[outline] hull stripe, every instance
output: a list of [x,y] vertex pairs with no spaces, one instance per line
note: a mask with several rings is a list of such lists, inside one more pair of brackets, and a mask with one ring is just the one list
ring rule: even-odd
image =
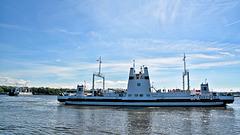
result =
[[182,102],[178,103],[174,102],[142,102],[138,103],[130,102],[89,102],[81,101],[83,102],[75,101],[67,101],[64,103],[69,104],[76,105],[99,106],[131,106],[148,107],[199,107],[220,107],[225,106],[227,105],[223,102],[194,102],[196,103],[188,102]]
[[233,103],[234,100],[226,100],[214,99],[210,100],[212,99],[202,99],[198,100],[184,99],[165,99],[149,100],[130,100],[114,99],[68,99],[65,101],[72,101],[87,102],[129,102],[136,103],[151,102],[220,102],[229,103]]

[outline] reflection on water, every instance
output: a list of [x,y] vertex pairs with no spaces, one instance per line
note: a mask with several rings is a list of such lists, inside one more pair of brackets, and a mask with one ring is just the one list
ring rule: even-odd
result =
[[147,111],[147,108],[137,108],[139,109],[135,109],[132,111],[128,111],[127,116],[127,132],[130,134],[138,134],[142,133],[147,134],[151,133],[151,130],[152,120],[150,116],[151,111]]
[[36,96],[36,95],[29,97],[10,97],[0,95],[0,134],[185,134],[240,134],[240,107],[239,109],[240,102],[240,98],[236,98],[234,104],[225,108],[221,107],[206,108],[188,107],[185,108],[181,107],[171,107],[173,108],[164,107],[160,108],[156,107],[113,107],[87,106],[65,105],[57,102],[56,96]]

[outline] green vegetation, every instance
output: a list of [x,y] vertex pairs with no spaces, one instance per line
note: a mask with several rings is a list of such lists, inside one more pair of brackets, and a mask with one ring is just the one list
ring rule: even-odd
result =
[[0,86],[0,93],[4,93],[4,88],[3,90]]
[[[33,87],[27,88],[29,87],[24,87],[24,89],[27,89],[33,92],[34,95],[57,95],[58,93],[62,93],[66,91],[66,90],[70,90],[72,89],[68,89],[58,88],[60,89],[45,87],[41,87],[35,88],[37,87]],[[7,92],[12,91],[10,90],[15,88],[16,87],[8,86],[0,86],[0,93],[9,93]]]

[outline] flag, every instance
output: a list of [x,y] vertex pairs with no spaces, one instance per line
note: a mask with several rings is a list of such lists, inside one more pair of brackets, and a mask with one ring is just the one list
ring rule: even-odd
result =
[[98,59],[97,61],[99,61]]

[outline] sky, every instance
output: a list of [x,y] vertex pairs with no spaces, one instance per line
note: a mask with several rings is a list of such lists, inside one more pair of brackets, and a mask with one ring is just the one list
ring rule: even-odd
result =
[[[200,84],[206,80],[209,84],[210,90],[217,91],[240,91],[240,0],[234,0],[164,0],[89,0],[0,0],[0,85],[9,85],[14,86],[19,85],[33,87],[76,88],[76,84],[81,84],[85,81],[89,90],[92,86],[92,75],[94,71],[98,72],[98,58],[102,56],[102,73],[106,78],[106,88],[127,88],[129,68],[133,66],[133,60],[136,60],[136,71],[140,71],[140,66],[148,67],[149,71],[151,84],[158,89],[169,89],[182,88],[183,57],[185,52],[187,67],[190,73],[190,89],[200,89]],[[101,87],[101,78],[97,78],[96,87]]]

